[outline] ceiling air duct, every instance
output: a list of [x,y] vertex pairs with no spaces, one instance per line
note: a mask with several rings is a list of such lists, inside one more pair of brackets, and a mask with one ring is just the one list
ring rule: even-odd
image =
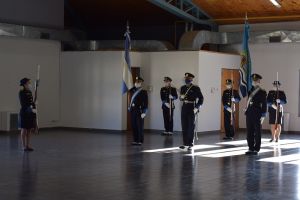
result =
[[[179,46],[179,50],[201,50],[202,46],[206,44],[229,45],[242,43],[243,32],[213,32],[204,30],[202,31],[193,31],[184,33],[180,40]],[[249,41],[251,43],[262,43],[279,42],[283,43],[292,42],[300,42],[300,31],[292,31],[280,30],[278,31],[251,31]]]

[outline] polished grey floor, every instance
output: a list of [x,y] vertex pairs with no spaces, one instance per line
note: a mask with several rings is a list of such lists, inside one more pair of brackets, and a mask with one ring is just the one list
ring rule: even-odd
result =
[[[145,134],[145,144],[141,147],[130,147],[131,138],[125,133],[114,133],[62,130],[45,130],[33,137],[35,152],[25,153],[21,151],[19,135],[14,133],[5,134],[0,132],[0,200],[7,200],[113,200],[118,199],[127,200],[146,200],[213,199],[300,199],[300,135],[284,134],[279,144],[270,143],[265,139],[263,143],[262,152],[257,156],[244,156],[245,147],[245,134],[240,133],[234,142],[223,144],[217,132],[212,132],[200,135],[194,152],[181,151],[174,147],[181,145],[181,135],[165,136],[153,132]],[[263,136],[268,139],[268,134]]]

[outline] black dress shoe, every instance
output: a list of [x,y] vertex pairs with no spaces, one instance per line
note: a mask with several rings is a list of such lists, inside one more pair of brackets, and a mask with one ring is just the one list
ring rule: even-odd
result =
[[247,155],[252,155],[254,151],[252,150],[248,150],[248,151],[244,153]]
[[131,145],[138,145],[138,143],[136,142],[132,142]]
[[182,145],[178,147],[181,149],[185,149],[185,147],[186,146]]
[[272,140],[271,138],[269,142],[273,142],[273,138]]
[[27,147],[22,150],[26,151],[34,151],[34,149],[29,147]]
[[189,151],[193,149],[193,146],[189,146],[187,150]]

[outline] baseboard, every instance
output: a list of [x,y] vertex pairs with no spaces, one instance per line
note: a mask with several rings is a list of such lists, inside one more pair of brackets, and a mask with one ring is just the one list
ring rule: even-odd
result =
[[[70,127],[66,127],[60,126],[58,127],[49,127],[41,128],[38,130],[43,131],[50,131],[59,130],[78,131],[83,131],[97,133],[122,133],[131,133],[131,131],[123,130],[116,130],[104,129],[88,128]],[[147,133],[156,134],[160,134],[165,130],[153,129],[144,129],[144,131],[147,135]],[[214,130],[212,131],[208,131],[196,132],[199,134],[205,134],[220,133],[220,130]],[[282,134],[289,134],[300,135],[300,131],[282,131]],[[15,130],[13,131],[0,131],[0,134],[15,133],[17,133],[21,131],[19,130]],[[236,133],[243,132],[245,133],[248,130],[245,128],[239,128]],[[266,129],[264,129],[263,128],[262,133],[266,134],[270,133],[270,130]],[[180,134],[183,132],[181,131],[175,131],[172,133],[176,134]]]
[[125,132],[127,131],[121,130],[116,130],[104,129],[88,128],[71,127],[70,127],[59,127],[60,130],[78,131],[84,131],[98,133],[116,133]]

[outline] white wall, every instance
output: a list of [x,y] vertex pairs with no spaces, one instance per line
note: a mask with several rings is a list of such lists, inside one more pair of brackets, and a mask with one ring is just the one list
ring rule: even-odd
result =
[[205,51],[200,51],[199,56],[199,77],[198,82],[203,94],[204,98],[204,102],[203,106],[199,115],[198,124],[198,131],[205,131],[220,130],[221,121],[221,98],[222,94],[221,87],[222,68],[233,69],[239,68],[240,62],[240,56],[236,55],[217,53]]
[[[198,131],[207,131],[218,130],[220,129],[221,99],[221,93],[220,89],[221,85],[221,68],[238,68],[240,61],[240,56],[236,55],[225,54],[203,51],[177,51],[175,52],[167,52],[145,53],[143,54],[142,67],[143,65],[142,72],[145,78],[145,85],[152,85],[153,91],[149,95],[149,112],[146,121],[145,127],[149,129],[154,129],[163,130],[163,120],[161,108],[160,93],[160,89],[163,85],[163,76],[170,76],[173,80],[173,85],[179,89],[183,85],[184,75],[185,72],[193,73],[196,77],[194,83],[200,86],[202,92],[204,97],[204,103],[200,113],[198,121]],[[174,130],[179,131],[181,130],[181,118],[180,120],[181,105],[178,99],[175,104],[176,108],[174,115]]]
[[46,27],[55,28],[59,28],[64,29],[64,1],[60,0],[25,0],[27,1],[21,0],[0,0],[0,21],[6,23],[18,24],[25,25]]
[[[126,129],[126,112],[127,114],[126,96],[121,96],[121,84],[123,56],[123,52],[117,51],[108,51],[106,52],[63,52],[61,58],[61,78],[62,82],[61,95],[61,106],[62,126],[105,129],[122,130]],[[141,67],[141,74],[145,81],[144,86],[146,89],[150,86],[153,90],[149,93],[149,110],[145,122],[145,128],[150,129],[163,130],[163,119],[161,107],[160,90],[163,85],[163,76],[170,76],[173,80],[173,85],[179,89],[183,85],[184,75],[186,71],[196,75],[195,83],[201,87],[204,97],[204,106],[200,113],[198,131],[220,130],[221,96],[221,68],[237,68],[240,62],[240,56],[202,51],[175,51],[173,52],[143,52],[145,53],[132,52],[131,56],[132,62],[132,66]],[[181,121],[180,117],[181,105],[178,99],[175,104],[176,108],[174,118],[174,130],[181,131]],[[210,91],[214,88],[213,92]]]
[[[61,125],[67,127],[91,128],[100,129],[104,129],[121,130],[126,128],[126,98],[122,97],[121,92],[123,57],[123,51],[105,51],[103,52],[97,51],[95,52],[63,52],[61,56]],[[139,53],[134,52],[132,55],[132,66],[135,66],[139,65]]]
[[[299,81],[300,59],[299,55],[300,49],[300,44],[296,43],[271,43],[269,44],[250,44],[250,50],[252,62],[252,71],[260,74],[263,76],[262,83],[262,87],[268,90],[272,89],[272,83],[276,78],[276,72],[279,72],[279,79],[282,84],[282,89],[286,92],[288,103],[285,107],[285,112],[290,113],[290,123],[289,125],[290,131],[300,131],[300,119],[298,116],[299,88]],[[245,116],[241,113],[240,127],[245,127]],[[269,128],[268,124],[268,120],[266,120],[263,127],[265,128]],[[234,48],[239,50],[241,45],[236,45],[230,48]]]
[[37,65],[40,64],[41,68],[40,76],[41,80],[39,90],[38,103],[39,101],[39,122],[40,127],[47,127],[56,126],[59,119],[59,67],[60,43],[52,41],[40,40],[19,39],[15,38],[2,38],[0,40],[0,84],[3,88],[0,104],[0,111],[12,111],[19,112],[19,108],[20,108],[18,96],[19,88],[19,79],[27,77],[35,81],[36,77]]
[[[183,52],[175,51],[173,52],[163,52],[143,53],[142,58],[142,75],[145,80],[145,85],[152,85],[153,91],[149,95],[149,111],[146,120],[145,124],[145,128],[149,129],[153,129],[164,130],[163,119],[161,107],[160,90],[163,85],[163,77],[168,76],[173,79],[172,85],[179,89],[183,85],[184,75],[187,71],[196,75],[199,65],[199,52],[196,51],[192,52]],[[180,104],[178,99],[175,103],[176,109],[174,113],[174,130],[181,130],[180,113]]]

